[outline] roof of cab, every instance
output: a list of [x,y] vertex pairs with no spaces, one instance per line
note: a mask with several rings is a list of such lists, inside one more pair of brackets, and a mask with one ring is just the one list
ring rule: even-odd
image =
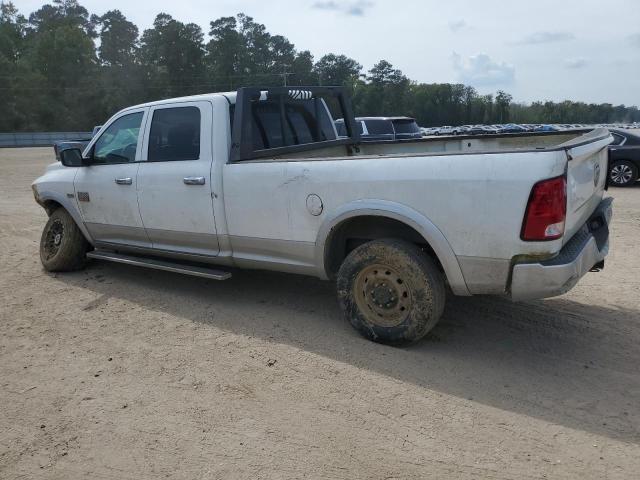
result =
[[170,103],[175,103],[195,101],[208,100],[221,96],[225,97],[231,104],[235,104],[237,92],[233,92],[229,92],[209,93],[164,99],[140,104],[127,107],[126,110],[136,108],[150,107]]

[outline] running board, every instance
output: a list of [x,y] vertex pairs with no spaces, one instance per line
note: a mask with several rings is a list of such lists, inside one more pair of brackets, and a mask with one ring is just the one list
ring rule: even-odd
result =
[[160,270],[178,273],[205,278],[216,280],[227,280],[233,275],[229,272],[203,267],[188,265],[155,259],[122,254],[113,252],[95,250],[87,253],[88,258],[103,260],[130,265],[145,267]]

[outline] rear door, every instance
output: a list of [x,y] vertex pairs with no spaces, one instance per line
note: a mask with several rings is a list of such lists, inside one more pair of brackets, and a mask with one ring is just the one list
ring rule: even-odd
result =
[[143,145],[143,157],[138,174],[138,199],[143,223],[153,248],[168,251],[210,256],[219,254],[219,249],[214,216],[212,182],[212,129],[213,107],[209,101],[162,104],[151,108]]
[[136,180],[141,152],[141,133],[147,109],[130,110],[113,119],[103,130],[88,151],[94,160],[90,166],[79,168],[74,181],[75,194],[78,206],[86,226],[95,241],[112,244],[120,244],[149,247],[150,243],[145,231],[139,211],[136,188]]

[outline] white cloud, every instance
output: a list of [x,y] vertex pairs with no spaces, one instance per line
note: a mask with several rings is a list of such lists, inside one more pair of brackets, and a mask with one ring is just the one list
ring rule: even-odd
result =
[[333,11],[353,16],[364,16],[367,9],[374,6],[373,2],[369,0],[345,1],[338,1],[329,0],[325,1],[318,1],[312,4],[312,8],[316,9]]
[[578,58],[573,58],[565,60],[565,64],[566,68],[573,69],[581,69],[587,66],[588,63],[586,59],[582,57],[576,57]]
[[533,33],[514,43],[517,45],[534,45],[551,43],[564,42],[575,39],[575,35],[571,32],[559,31],[544,31]]
[[640,33],[636,33],[638,34],[629,35],[628,38],[631,43],[632,44],[636,46],[640,47]]
[[448,25],[449,25],[450,30],[455,33],[470,27],[464,19],[459,19],[461,20],[450,21]]
[[514,83],[515,79],[515,67],[505,62],[495,62],[489,55],[482,53],[466,58],[462,58],[459,54],[454,52],[452,56],[453,67],[460,82],[474,86],[480,87],[485,86],[507,86]]

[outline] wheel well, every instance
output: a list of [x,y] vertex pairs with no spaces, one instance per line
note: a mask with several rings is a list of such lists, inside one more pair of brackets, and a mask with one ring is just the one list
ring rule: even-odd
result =
[[401,239],[417,245],[434,259],[440,270],[444,273],[441,263],[431,246],[417,230],[401,221],[387,217],[377,216],[358,216],[344,221],[332,229],[325,246],[325,268],[327,275],[331,278],[335,277],[343,261],[349,253],[359,246],[373,240],[387,238]]
[[61,204],[54,200],[46,200],[40,203],[40,204],[46,212],[48,216],[51,216],[55,210],[59,208],[63,208]]

